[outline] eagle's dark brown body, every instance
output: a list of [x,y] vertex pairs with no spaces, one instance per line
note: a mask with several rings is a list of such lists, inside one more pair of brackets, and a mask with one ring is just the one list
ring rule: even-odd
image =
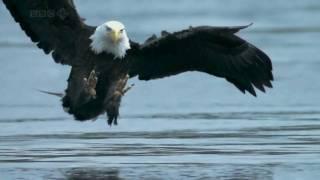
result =
[[[160,38],[154,36],[142,44],[130,42],[131,48],[123,59],[115,59],[114,55],[106,53],[95,54],[90,47],[91,41],[89,37],[93,34],[96,28],[85,24],[78,14],[72,0],[3,0],[10,13],[33,42],[47,54],[51,53],[55,62],[72,66],[72,70],[68,79],[68,86],[66,90],[66,94],[63,98],[63,107],[78,120],[82,121],[93,119],[106,112],[110,124],[115,123],[119,114],[119,109],[121,98],[126,91],[126,79],[137,76],[141,80],[149,80],[166,77],[189,71],[198,71],[222,78],[233,84],[243,93],[248,92],[256,97],[255,87],[265,93],[265,87],[271,88],[273,79],[271,60],[265,53],[253,45],[235,35],[239,31],[249,26],[227,27],[216,27],[206,26],[194,27],[173,33],[163,32]],[[43,10],[52,12],[54,16],[37,17],[35,12]]]
[[[68,87],[66,91],[66,95],[63,99],[63,105],[65,109],[69,109],[68,112],[74,115],[75,119],[83,121],[84,120],[93,119],[107,111],[108,118],[111,124],[112,120],[116,120],[119,113],[119,108],[121,100],[122,95],[124,95],[125,86],[128,79],[128,70],[126,61],[116,60],[115,62],[110,56],[110,62],[103,59],[98,58],[94,60],[86,59],[88,61],[79,66],[72,67],[71,73],[68,82]],[[92,70],[96,71],[98,80],[96,88],[96,97],[92,97],[86,90],[85,84],[83,83],[83,79],[89,77],[89,75]]]
[[[78,52],[76,58],[76,65],[73,65],[71,71],[68,81],[68,85],[65,95],[62,100],[64,109],[75,117],[76,120],[84,121],[85,120],[94,119],[101,114],[106,112],[108,117],[109,123],[110,125],[115,119],[114,123],[117,123],[117,118],[119,114],[119,108],[121,101],[121,99],[125,92],[126,83],[128,79],[129,67],[127,60],[119,59],[115,59],[111,54],[103,53],[99,55],[94,55],[89,46],[91,42],[88,38],[81,40],[79,45],[85,48],[78,48],[86,51]],[[98,80],[95,89],[96,95],[94,98],[86,89],[84,79],[89,77],[91,71],[95,71]],[[79,37],[87,37],[90,35],[88,34]]]

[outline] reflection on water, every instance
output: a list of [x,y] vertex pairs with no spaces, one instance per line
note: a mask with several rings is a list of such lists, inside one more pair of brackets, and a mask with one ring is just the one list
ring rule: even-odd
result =
[[[26,175],[31,179],[36,177],[43,179],[57,179],[80,180],[112,180],[135,179],[141,179],[145,180],[152,179],[225,179],[229,180],[238,179],[253,179],[262,180],[285,179],[311,179],[315,175],[319,175],[318,170],[319,166],[311,165],[300,165],[290,166],[275,164],[266,164],[258,166],[247,164],[232,165],[227,163],[223,165],[219,164],[166,164],[132,165],[128,164],[121,167],[108,167],[104,168],[98,167],[93,168],[91,167],[84,167],[64,169],[62,168],[57,171],[53,171],[49,169],[42,168],[38,169],[17,169],[12,173],[20,173]],[[304,171],[307,167],[309,171]],[[14,175],[10,177],[15,177]]]
[[[146,167],[142,167],[124,168],[123,172],[126,178],[130,179],[133,177],[141,177],[141,179],[169,179],[173,178],[178,177],[185,179],[254,179],[271,180],[273,175],[272,172],[267,170],[269,168],[273,165],[258,168],[249,165],[247,166],[231,167],[233,166],[219,167],[215,165],[211,165],[209,166],[204,164],[202,165],[186,165],[182,166],[180,165],[165,167],[164,165],[161,169],[157,170],[154,168]],[[68,170],[65,174],[66,179],[81,179],[86,180],[93,179],[97,180],[101,179],[106,180],[120,180],[124,179],[120,172],[117,170],[112,170],[92,169],[74,169]],[[171,174],[170,169],[177,169],[181,168],[180,174]],[[134,170],[134,168],[143,169],[144,173],[138,170]],[[191,173],[193,169],[199,169],[199,171]],[[212,172],[215,172],[216,176],[211,176]]]
[[71,180],[91,180],[89,179],[98,180],[121,180],[123,179],[119,177],[119,171],[117,170],[108,170],[90,169],[92,168],[84,169],[80,169],[76,168],[78,169],[72,169],[65,172],[65,175],[66,179]]
[[231,0],[227,2],[206,0],[201,2],[181,0],[175,2],[168,0],[158,1],[154,0],[146,1],[139,1],[113,0],[107,1],[99,0],[95,3],[77,0],[81,14],[91,24],[97,24],[115,17],[125,23],[132,39],[142,41],[153,33],[166,29],[172,31],[191,25],[239,25],[254,22],[254,26],[241,32],[241,36],[265,50],[273,59],[275,76],[274,89],[256,98],[241,94],[231,85],[222,80],[198,73],[188,73],[170,78],[146,83],[132,80],[136,85],[124,99],[121,110],[120,126],[108,127],[103,116],[95,122],[79,123],[63,112],[59,102],[56,98],[38,93],[35,89],[44,89],[61,92],[65,87],[70,67],[55,65],[51,59],[36,48],[14,23],[0,2],[1,28],[0,44],[1,63],[0,70],[0,116],[0,179],[103,179],[111,180],[134,179],[264,179],[268,180],[289,179],[315,179],[320,177],[320,86],[318,82],[320,63],[318,36],[319,38],[320,0],[295,1],[277,1]]

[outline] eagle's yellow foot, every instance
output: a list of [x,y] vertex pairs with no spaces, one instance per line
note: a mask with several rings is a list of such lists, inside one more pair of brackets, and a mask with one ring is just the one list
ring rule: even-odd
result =
[[128,86],[122,90],[122,94],[124,95],[133,87],[134,87],[135,84],[132,84]]
[[121,79],[118,86],[120,88],[116,89],[120,92],[121,92],[122,96],[126,94],[126,92],[128,92],[134,85],[135,84],[131,84],[131,85],[126,87],[127,82],[129,78],[129,75],[127,75],[122,79]]
[[92,70],[88,78],[84,78],[83,81],[84,79],[84,88],[86,93],[88,93],[94,100],[96,97],[96,91],[95,89],[98,81],[97,74],[95,71],[96,70]]

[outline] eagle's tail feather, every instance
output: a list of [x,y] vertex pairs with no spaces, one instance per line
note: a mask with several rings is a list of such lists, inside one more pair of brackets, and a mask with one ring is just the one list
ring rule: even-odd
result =
[[51,95],[56,96],[62,98],[65,96],[65,93],[49,92],[51,91],[38,90],[39,92]]

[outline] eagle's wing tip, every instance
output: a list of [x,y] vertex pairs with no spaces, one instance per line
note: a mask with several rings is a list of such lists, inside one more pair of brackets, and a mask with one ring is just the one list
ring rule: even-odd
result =
[[246,25],[240,27],[242,28],[239,29],[245,29],[250,27],[254,25],[254,23],[252,22]]

